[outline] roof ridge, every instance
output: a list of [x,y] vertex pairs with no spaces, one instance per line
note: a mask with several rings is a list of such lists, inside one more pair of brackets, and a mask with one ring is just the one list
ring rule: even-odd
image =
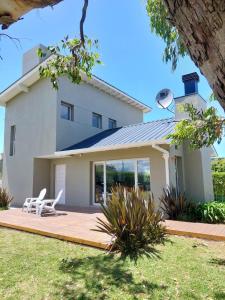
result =
[[175,120],[175,118],[173,117],[169,117],[171,118],[165,118],[161,119],[153,120],[150,121],[137,123],[123,126],[117,127],[118,128],[124,128],[136,126],[143,125],[156,122],[167,121],[171,121],[171,122]]

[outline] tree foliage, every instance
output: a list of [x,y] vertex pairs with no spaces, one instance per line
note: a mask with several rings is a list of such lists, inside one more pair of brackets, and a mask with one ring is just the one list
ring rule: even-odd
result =
[[164,50],[163,59],[166,63],[170,61],[172,62],[172,69],[174,70],[176,69],[179,56],[184,56],[187,52],[184,44],[182,40],[177,31],[176,27],[172,26],[170,22],[169,23],[169,18],[168,13],[163,0],[148,0],[146,8],[148,14],[150,18],[150,23],[151,31],[162,38],[166,45]]
[[193,105],[189,104],[184,104],[181,108],[190,116],[185,119],[178,122],[175,128],[175,132],[167,136],[172,139],[172,143],[179,145],[183,143],[184,141],[188,141],[192,149],[197,149],[205,146],[209,146],[213,144],[217,141],[219,143],[221,142],[224,132],[225,119],[218,116],[215,108],[211,107],[203,111],[198,111]]
[[212,170],[215,172],[224,172],[225,174],[225,158],[215,158],[214,160],[213,158],[212,165]]
[[[97,49],[98,45],[98,41],[96,40],[92,41],[92,40],[85,37],[84,43],[80,44],[80,39],[76,38],[70,40],[68,36],[61,41],[60,45],[54,46],[50,46],[46,49],[52,54],[50,58],[44,65],[40,66],[40,76],[43,78],[50,78],[52,84],[55,89],[58,89],[58,77],[66,76],[72,83],[79,84],[82,79],[82,75],[85,74],[89,78],[91,78],[91,73],[92,69],[96,64],[100,64],[99,55],[95,50]],[[38,50],[38,54],[41,58],[46,55],[40,47]],[[62,55],[62,51],[67,52],[67,55]]]

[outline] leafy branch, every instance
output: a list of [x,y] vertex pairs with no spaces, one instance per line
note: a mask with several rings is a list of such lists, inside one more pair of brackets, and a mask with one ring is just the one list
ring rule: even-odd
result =
[[[99,58],[99,54],[95,51],[98,49],[98,41],[89,39],[84,35],[84,25],[86,17],[88,5],[88,0],[84,0],[82,11],[82,15],[80,21],[80,37],[71,39],[67,36],[61,40],[60,44],[55,46],[49,46],[46,51],[51,54],[51,58],[47,61],[45,65],[40,66],[40,76],[43,78],[50,78],[53,88],[58,89],[58,77],[66,76],[71,82],[78,84],[82,81],[82,73],[85,73],[88,78],[91,78],[91,72],[93,68],[96,64],[102,64]],[[44,53],[42,49],[38,48],[38,54],[40,58],[44,56],[48,53]],[[62,55],[62,51],[64,51],[64,55]]]
[[182,108],[184,112],[185,112],[189,115],[189,119],[185,119],[178,122],[175,128],[175,132],[167,137],[172,139],[172,143],[179,145],[185,141],[189,141],[191,149],[197,149],[205,146],[208,147],[214,144],[215,142],[220,143],[224,135],[225,129],[225,119],[218,116],[215,108],[211,107],[203,111],[198,111],[193,105],[189,104],[185,104]]
[[172,70],[175,70],[177,66],[179,56],[184,57],[187,53],[186,48],[182,40],[177,31],[176,27],[171,24],[171,20],[169,19],[169,15],[163,0],[148,0],[146,8],[148,14],[150,18],[150,23],[151,31],[162,38],[165,42],[166,46],[164,50],[163,59],[166,63],[171,61],[172,65]]

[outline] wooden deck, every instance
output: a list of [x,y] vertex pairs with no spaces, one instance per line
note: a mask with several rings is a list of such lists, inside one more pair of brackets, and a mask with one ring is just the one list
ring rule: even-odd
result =
[[[76,208],[75,211],[59,211],[58,215],[55,216],[51,215],[44,217],[40,217],[33,214],[23,213],[21,209],[12,209],[5,211],[0,211],[0,226],[6,227],[55,238],[63,240],[104,249],[106,249],[111,237],[91,230],[96,228],[96,218],[99,217],[103,218],[103,215],[96,209],[86,209]],[[166,221],[165,224],[166,225],[168,234],[187,236],[201,238],[218,241],[225,241],[225,225],[220,225],[196,223],[173,221]]]

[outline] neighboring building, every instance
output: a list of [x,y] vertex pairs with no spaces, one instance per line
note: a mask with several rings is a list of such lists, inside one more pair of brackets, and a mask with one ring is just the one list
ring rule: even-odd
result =
[[[0,94],[0,104],[5,106],[5,132],[4,149],[3,184],[14,197],[14,205],[21,206],[25,198],[32,195],[37,195],[42,188],[46,187],[48,191],[48,197],[54,197],[62,187],[64,191],[61,203],[70,206],[86,206],[93,205],[105,200],[107,195],[115,184],[119,183],[129,188],[135,186],[147,191],[151,190],[157,200],[166,185],[174,185],[185,191],[190,198],[199,201],[213,200],[213,192],[210,165],[210,149],[205,148],[200,150],[192,151],[185,145],[177,148],[171,145],[166,136],[173,131],[176,121],[184,117],[176,108],[175,118],[166,119],[143,123],[144,113],[151,111],[149,107],[114,87],[94,76],[89,80],[84,78],[85,82],[79,85],[75,85],[65,78],[59,79],[59,90],[54,90],[49,80],[39,78],[39,64],[43,62],[36,56],[34,47],[24,55],[23,66],[24,75]],[[195,72],[183,77],[186,95],[175,99],[176,106],[181,103],[189,102],[200,108],[206,108],[206,103],[197,92],[198,76]]]

